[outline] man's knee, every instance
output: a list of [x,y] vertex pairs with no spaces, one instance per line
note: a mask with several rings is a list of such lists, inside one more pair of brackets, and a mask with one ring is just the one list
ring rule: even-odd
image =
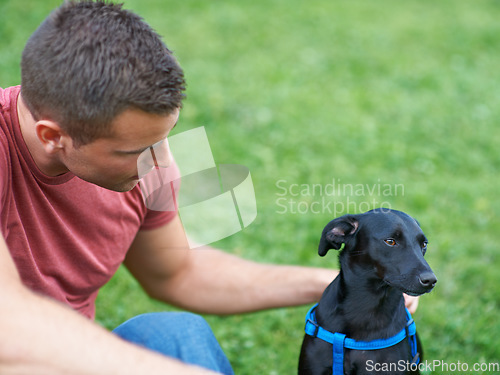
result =
[[184,312],[174,312],[170,313],[148,313],[137,316],[129,320],[116,328],[113,332],[125,339],[144,346],[154,350],[159,350],[158,346],[162,347],[166,344],[174,345],[179,340],[183,342],[190,341],[196,338],[199,340],[207,335],[210,339],[213,335],[210,327],[203,317],[192,313]]
[[171,357],[177,358],[185,362],[195,364],[226,374],[233,374],[230,364],[215,337],[210,327],[203,317],[195,314],[183,312],[173,313],[150,313],[137,316],[117,327],[113,332],[124,339]]

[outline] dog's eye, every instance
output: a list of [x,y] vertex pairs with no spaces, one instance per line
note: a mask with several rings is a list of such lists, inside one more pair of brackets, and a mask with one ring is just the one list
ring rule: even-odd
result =
[[427,249],[428,242],[426,241],[425,240],[422,244],[422,251],[425,253]]
[[383,241],[385,242],[385,243],[390,246],[394,246],[396,245],[396,241],[394,239],[390,238]]

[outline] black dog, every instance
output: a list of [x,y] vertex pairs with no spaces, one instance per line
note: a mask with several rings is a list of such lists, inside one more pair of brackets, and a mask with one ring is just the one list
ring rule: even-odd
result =
[[[422,351],[411,316],[405,311],[403,293],[415,296],[430,292],[438,280],[424,258],[427,247],[427,240],[417,221],[403,212],[386,209],[376,209],[360,215],[346,215],[332,221],[324,228],[319,245],[319,255],[324,256],[330,248],[338,250],[345,244],[339,256],[340,273],[326,289],[317,307],[309,315],[299,361],[299,375],[336,374],[395,374],[418,373],[418,353],[422,359]],[[352,345],[359,345],[354,349],[347,349],[349,341]],[[377,345],[386,347],[377,349]],[[334,355],[336,359],[334,370]]]

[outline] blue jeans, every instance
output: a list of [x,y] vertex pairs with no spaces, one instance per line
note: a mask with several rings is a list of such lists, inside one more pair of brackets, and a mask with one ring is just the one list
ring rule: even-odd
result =
[[150,313],[137,316],[118,326],[113,332],[127,341],[137,344],[170,357],[176,358],[184,362],[200,366],[227,375],[234,375],[231,365],[222,350],[207,322],[201,317],[192,313],[169,312],[162,313]]

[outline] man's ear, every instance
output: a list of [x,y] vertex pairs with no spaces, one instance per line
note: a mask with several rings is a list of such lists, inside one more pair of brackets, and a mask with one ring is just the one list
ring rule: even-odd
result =
[[359,222],[355,216],[351,215],[345,215],[333,220],[328,223],[323,230],[318,249],[319,256],[325,256],[329,249],[334,249],[339,250],[343,244],[355,234],[359,226]]
[[41,143],[42,146],[48,154],[53,154],[65,147],[64,146],[63,137],[67,136],[66,134],[56,122],[49,120],[41,120],[36,122],[35,126],[36,132],[37,137]]

